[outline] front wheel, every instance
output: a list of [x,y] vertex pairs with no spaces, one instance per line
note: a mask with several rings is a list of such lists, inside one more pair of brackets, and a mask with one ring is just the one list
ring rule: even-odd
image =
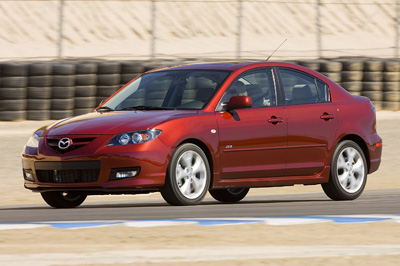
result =
[[87,197],[87,196],[88,195],[79,193],[71,192],[67,192],[51,191],[49,192],[41,192],[41,195],[45,202],[52,207],[57,208],[73,208],[77,207],[83,203]]
[[221,202],[230,203],[237,202],[241,200],[246,196],[249,191],[249,188],[228,188],[224,189],[213,189],[209,191],[212,197],[217,200]]
[[165,201],[172,205],[194,205],[199,203],[205,196],[209,187],[211,174],[209,164],[206,156],[202,150],[197,146],[193,144],[188,143],[180,146],[176,149],[172,156],[168,167],[166,179],[164,187],[161,189],[161,193]]
[[355,142],[348,140],[339,143],[336,148],[332,158],[329,182],[321,185],[326,195],[333,200],[352,200],[358,198],[364,190],[366,184],[368,171],[367,168],[367,164],[365,156],[362,150]]

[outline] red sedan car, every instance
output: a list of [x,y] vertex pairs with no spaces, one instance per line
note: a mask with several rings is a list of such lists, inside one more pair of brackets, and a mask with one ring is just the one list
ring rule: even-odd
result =
[[236,202],[244,198],[251,187],[289,186],[296,184],[321,184],[327,196],[334,200],[351,200],[360,196],[366,184],[367,174],[376,171],[381,163],[382,141],[376,131],[375,108],[367,98],[352,95],[320,73],[301,66],[285,63],[261,62],[245,62],[190,65],[159,69],[147,72],[129,83],[108,99],[92,113],[62,120],[37,130],[27,143],[22,156],[22,164],[26,188],[39,193],[51,207],[66,208],[79,206],[90,194],[133,194],[155,192],[159,191],[167,202],[173,205],[197,205],[209,191],[212,197],[221,202]]

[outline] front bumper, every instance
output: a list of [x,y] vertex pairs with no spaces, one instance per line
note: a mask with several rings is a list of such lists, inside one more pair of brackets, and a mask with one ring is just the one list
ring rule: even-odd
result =
[[[25,187],[30,190],[42,192],[47,191],[80,191],[90,194],[135,194],[156,191],[164,185],[166,172],[169,159],[169,148],[158,139],[143,144],[120,146],[110,146],[104,145],[108,142],[109,137],[100,136],[91,143],[84,147],[61,154],[48,147],[44,139],[39,142],[39,146],[37,154],[32,154],[32,150],[26,149],[22,156],[22,165],[24,173]],[[116,178],[116,171],[132,171],[137,170],[137,175],[133,177],[120,178]],[[31,173],[30,178],[27,178],[26,173]]]

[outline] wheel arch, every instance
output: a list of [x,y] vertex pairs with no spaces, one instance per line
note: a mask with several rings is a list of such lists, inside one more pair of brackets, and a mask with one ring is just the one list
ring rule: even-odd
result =
[[339,140],[337,144],[338,144],[343,141],[348,140],[350,140],[354,142],[359,145],[363,152],[367,162],[367,168],[369,173],[370,167],[370,157],[368,148],[366,142],[359,136],[354,134],[350,134],[343,137]]

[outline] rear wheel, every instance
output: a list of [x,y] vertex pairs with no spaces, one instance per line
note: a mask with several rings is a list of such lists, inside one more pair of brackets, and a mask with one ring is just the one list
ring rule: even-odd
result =
[[67,192],[51,191],[49,192],[41,192],[41,195],[45,202],[52,207],[57,208],[73,208],[77,207],[82,204],[85,200],[87,196],[87,195],[79,193],[71,192]]
[[177,148],[172,156],[168,167],[166,181],[164,186],[161,190],[161,193],[166,202],[172,205],[194,205],[199,203],[205,196],[208,190],[210,182],[210,167],[206,156],[202,150],[197,146],[193,144],[188,143],[182,145]]
[[209,191],[212,197],[217,200],[221,202],[231,203],[240,201],[241,200],[246,196],[249,191],[249,188],[229,188],[225,189],[213,189]]
[[330,179],[328,183],[322,184],[322,188],[328,197],[334,200],[352,200],[358,198],[364,190],[367,179],[367,163],[363,151],[355,142],[348,140],[340,142],[336,148],[332,158],[331,165]]

